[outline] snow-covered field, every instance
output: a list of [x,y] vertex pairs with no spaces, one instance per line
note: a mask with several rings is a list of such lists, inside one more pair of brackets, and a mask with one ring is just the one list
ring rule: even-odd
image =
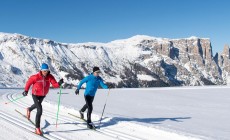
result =
[[[200,139],[209,140],[226,140],[230,139],[230,92],[230,87],[182,87],[178,88],[156,88],[134,89],[111,89],[108,98],[104,116],[101,124],[101,128],[98,132],[87,129],[85,123],[78,119],[68,114],[69,113],[78,114],[78,110],[84,105],[83,90],[81,90],[79,96],[74,94],[74,89],[62,89],[61,104],[59,115],[58,126],[56,129],[56,121],[57,103],[59,95],[59,89],[52,89],[43,102],[43,111],[41,127],[49,139],[87,140],[108,140],[113,139],[136,140],[196,140]],[[27,113],[25,109],[32,104],[32,99],[30,95],[15,102],[4,104],[11,100],[21,96],[22,89],[0,89],[0,133],[1,131],[0,139],[3,140],[15,139],[20,140],[28,139],[29,140],[41,139],[41,137],[34,134],[34,126],[22,116],[15,111],[15,108],[23,113]],[[94,109],[92,119],[97,126],[109,90],[99,90],[94,100]],[[36,110],[31,113],[31,119],[34,121]]]

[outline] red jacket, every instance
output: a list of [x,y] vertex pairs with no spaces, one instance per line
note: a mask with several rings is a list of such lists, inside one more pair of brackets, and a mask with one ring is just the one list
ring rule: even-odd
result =
[[46,96],[48,92],[50,87],[50,82],[54,88],[59,88],[59,85],[53,76],[49,72],[46,77],[42,76],[42,73],[40,72],[36,74],[31,76],[27,82],[25,87],[25,91],[29,91],[31,85],[33,85],[32,90],[32,94],[39,96]]

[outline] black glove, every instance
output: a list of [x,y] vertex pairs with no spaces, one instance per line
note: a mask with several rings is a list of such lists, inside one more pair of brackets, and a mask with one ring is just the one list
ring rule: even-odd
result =
[[79,95],[79,89],[76,89],[75,94],[78,95]]
[[27,96],[28,92],[29,91],[25,91],[22,93],[23,96]]
[[114,87],[113,84],[107,84],[108,89],[110,89]]
[[58,83],[60,87],[64,82],[64,80],[62,79],[60,79]]

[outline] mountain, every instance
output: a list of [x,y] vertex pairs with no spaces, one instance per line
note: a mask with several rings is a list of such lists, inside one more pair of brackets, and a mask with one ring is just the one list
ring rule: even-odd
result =
[[116,87],[139,87],[186,86],[209,85],[224,85],[230,82],[230,78],[227,76],[230,71],[229,65],[230,63],[230,50],[228,45],[225,46],[222,54],[218,53],[213,57],[210,39],[194,37],[178,39],[159,38],[142,35],[138,35],[127,39],[117,40],[106,43],[98,43],[92,42],[71,44],[57,42],[47,39],[34,38],[18,34],[0,33],[0,87],[23,87],[29,76],[38,72],[41,64],[44,62],[49,64],[52,73],[58,81],[62,76],[65,81],[65,86],[70,87],[74,86],[85,76],[92,72],[92,66],[99,66],[102,71],[102,76],[105,82]]

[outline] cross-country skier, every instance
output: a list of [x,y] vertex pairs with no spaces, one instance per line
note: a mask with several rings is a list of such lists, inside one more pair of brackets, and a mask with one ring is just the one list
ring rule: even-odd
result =
[[85,91],[84,96],[86,103],[79,112],[82,119],[84,118],[84,112],[87,108],[88,109],[87,116],[87,127],[91,129],[94,127],[91,120],[91,115],[93,108],[92,101],[93,103],[94,97],[95,95],[99,85],[103,88],[106,89],[108,89],[108,86],[105,84],[104,84],[103,80],[99,75],[101,72],[98,66],[93,68],[93,73],[81,80],[75,92],[76,95],[79,95],[79,91],[84,83],[86,83],[86,87]]
[[34,103],[31,107],[27,108],[27,119],[30,119],[30,114],[33,109],[37,108],[37,112],[35,122],[36,126],[35,133],[39,135],[42,135],[42,133],[40,129],[40,124],[41,116],[43,111],[42,106],[42,102],[48,92],[50,87],[50,82],[54,88],[59,88],[64,81],[61,79],[58,83],[55,79],[50,73],[48,65],[45,63],[43,63],[39,72],[39,73],[36,74],[31,76],[28,80],[25,86],[25,90],[22,94],[25,96],[27,96],[29,90],[31,85],[33,85],[32,88],[32,96]]

